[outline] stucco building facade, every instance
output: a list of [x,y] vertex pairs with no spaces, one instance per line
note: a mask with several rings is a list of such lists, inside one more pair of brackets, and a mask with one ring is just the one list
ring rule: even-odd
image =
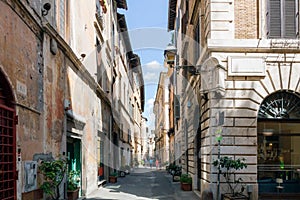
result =
[[169,154],[169,137],[168,133],[169,129],[169,106],[170,108],[169,101],[169,77],[167,73],[165,72],[161,72],[160,75],[155,99],[154,104],[153,111],[155,115],[155,158],[159,161],[160,165],[164,165],[169,162],[170,157]]
[[[30,198],[37,193],[42,180],[38,168],[41,161],[55,159],[61,156],[69,159],[68,168],[80,171],[80,196],[86,196],[98,188],[98,181],[108,178],[109,173],[120,168],[122,135],[126,133],[128,138],[140,135],[141,114],[143,110],[144,98],[143,78],[138,57],[131,51],[129,37],[122,33],[126,24],[124,18],[121,24],[116,9],[127,9],[126,1],[95,1],[91,3],[54,0],[41,3],[36,1],[18,1],[11,0],[0,2],[1,33],[0,44],[2,50],[0,54],[0,111],[1,141],[0,146],[1,168],[0,199],[15,199]],[[126,120],[124,112],[131,117],[125,131],[120,122]],[[126,150],[132,152],[134,140],[128,140]],[[60,192],[62,197],[66,197],[66,184],[62,184]],[[130,92],[122,93],[124,84]],[[131,163],[130,156],[126,158],[126,163]],[[134,108],[130,114],[130,105]],[[127,132],[132,129],[132,136]],[[126,106],[120,111],[122,104]]]

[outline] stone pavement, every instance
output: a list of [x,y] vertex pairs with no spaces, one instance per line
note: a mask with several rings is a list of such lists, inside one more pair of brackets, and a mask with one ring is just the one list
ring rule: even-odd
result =
[[98,189],[91,194],[86,197],[87,200],[199,200],[200,198],[195,192],[191,191],[182,191],[180,188],[180,182],[172,182],[172,176],[168,174],[165,170],[157,170],[154,168],[136,168],[131,174],[124,177],[118,177],[118,182],[114,184],[108,183]]

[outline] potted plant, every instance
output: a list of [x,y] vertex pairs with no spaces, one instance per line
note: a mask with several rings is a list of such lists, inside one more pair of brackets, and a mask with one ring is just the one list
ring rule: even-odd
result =
[[79,191],[80,175],[80,171],[76,170],[70,170],[68,174],[67,187],[67,192],[68,200],[75,200],[79,198]]
[[41,162],[38,168],[40,173],[42,174],[44,179],[43,183],[40,187],[46,195],[50,196],[51,199],[55,200],[60,199],[60,196],[59,187],[62,182],[64,178],[67,167],[67,160],[61,157],[60,158],[56,160],[44,161]]
[[110,172],[109,178],[109,182],[112,183],[116,183],[117,181],[118,173],[116,172],[112,172],[111,174]]
[[180,177],[181,189],[185,191],[191,191],[192,189],[192,177],[188,174],[182,174]]
[[247,167],[247,165],[244,158],[240,159],[236,159],[236,160],[230,157],[226,156],[219,158],[219,160],[215,160],[213,163],[214,166],[218,167],[218,173],[223,175],[227,184],[229,189],[228,193],[223,194],[224,199],[227,200],[248,199],[248,197],[243,194],[245,187],[242,183],[242,178],[235,179],[234,175],[235,171],[240,170]]

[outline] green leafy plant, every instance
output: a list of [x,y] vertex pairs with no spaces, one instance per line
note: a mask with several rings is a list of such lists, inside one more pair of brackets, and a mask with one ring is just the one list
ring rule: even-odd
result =
[[79,187],[80,177],[80,171],[78,170],[70,170],[68,174],[67,190],[69,191],[73,191],[77,189]]
[[183,183],[192,184],[192,177],[188,174],[182,174],[180,177],[180,182]]
[[118,173],[116,172],[112,172],[111,174],[110,172],[110,176],[114,177],[118,177]]
[[[234,174],[236,170],[240,170],[244,168],[247,168],[247,164],[245,163],[245,159],[243,158],[235,160],[233,158],[226,156],[222,157],[221,156],[220,160],[215,160],[213,163],[214,166],[218,167],[218,173],[222,174],[224,177],[229,187],[230,193],[233,196],[237,196],[241,194],[242,194],[245,189],[244,185],[242,185],[242,178],[238,178],[236,181],[234,178],[234,176],[232,177]],[[240,191],[236,191],[238,187],[241,183],[241,186]]]
[[61,157],[60,158],[56,160],[46,161],[42,161],[38,167],[40,172],[43,176],[44,180],[42,185],[40,187],[43,191],[53,199],[55,199],[55,200],[60,198],[59,187],[64,178],[66,170],[67,170],[67,160]]

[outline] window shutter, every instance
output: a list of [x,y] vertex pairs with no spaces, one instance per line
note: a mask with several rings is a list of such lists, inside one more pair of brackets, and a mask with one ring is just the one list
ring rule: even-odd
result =
[[269,34],[269,38],[280,38],[281,36],[281,0],[269,0]]
[[180,96],[179,95],[175,95],[174,102],[174,114],[175,120],[178,120],[180,117]]
[[294,0],[285,0],[284,13],[284,38],[296,38],[296,1]]
[[269,7],[270,1],[268,0],[266,6],[266,26],[267,34],[266,32],[267,38],[269,38],[270,26],[270,5]]
[[63,37],[65,36],[65,2],[64,0],[60,0],[59,3],[59,28],[60,32]]

